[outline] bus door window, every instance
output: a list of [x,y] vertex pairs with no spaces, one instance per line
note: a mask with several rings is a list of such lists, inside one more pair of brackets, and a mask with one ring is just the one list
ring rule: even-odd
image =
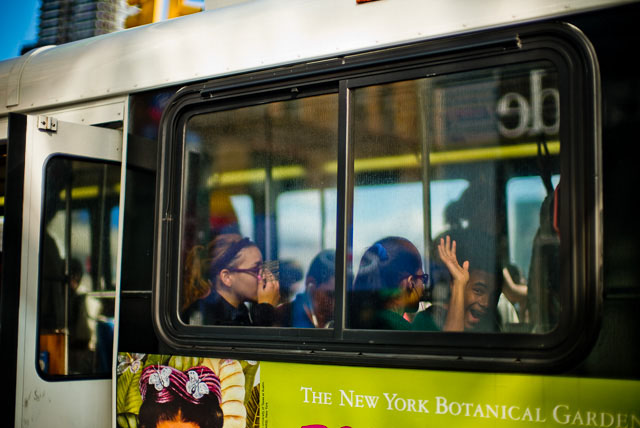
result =
[[[325,249],[335,249],[338,98],[336,94],[305,96],[301,94],[294,99],[243,106],[233,109],[192,115],[187,121],[184,140],[180,255],[181,267],[179,310],[184,324],[219,325],[249,325],[295,327],[313,327],[314,307],[307,305],[310,321],[302,326],[293,321],[291,306],[298,292],[304,294],[302,284],[314,257]],[[331,322],[333,305],[321,317],[323,326]]]
[[46,165],[41,248],[41,268],[38,304],[39,357],[39,371],[45,376],[71,375],[84,376],[106,376],[110,374],[113,337],[113,324],[115,293],[115,272],[118,225],[119,180],[120,166],[54,156]]
[[[525,304],[516,302],[512,289],[524,290],[525,300],[536,300],[535,294],[526,299],[529,270],[545,270],[535,290],[548,290],[558,281],[557,254],[546,248],[535,267],[529,267],[535,242],[531,223],[522,219],[540,215],[543,197],[521,202],[524,194],[513,185],[523,177],[533,177],[557,185],[559,178],[559,96],[556,71],[544,62],[465,72],[402,80],[363,79],[351,89],[352,118],[349,133],[353,146],[355,183],[353,195],[352,264],[354,280],[347,301],[348,327],[395,330],[493,332],[517,330],[543,333],[552,330],[557,322],[558,296],[544,291],[536,293],[547,297],[537,303],[537,319],[519,318],[517,313]],[[513,280],[505,272],[513,272],[517,283],[502,294],[505,280]],[[430,274],[427,283],[418,282],[423,273]],[[454,269],[465,271],[457,281]]]

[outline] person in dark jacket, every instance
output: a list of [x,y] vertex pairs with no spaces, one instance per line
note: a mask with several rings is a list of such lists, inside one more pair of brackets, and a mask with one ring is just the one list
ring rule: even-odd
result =
[[296,295],[292,302],[281,305],[278,309],[281,326],[286,327],[309,328],[323,328],[332,326],[334,313],[335,271],[335,250],[326,249],[317,254],[310,264],[305,280],[305,291]]
[[275,323],[275,308],[279,300],[279,283],[274,274],[264,267],[262,254],[254,242],[237,234],[222,234],[213,239],[206,247],[198,246],[191,250],[186,259],[185,268],[185,282],[183,286],[183,319],[191,324],[212,325],[246,325],[269,326]]

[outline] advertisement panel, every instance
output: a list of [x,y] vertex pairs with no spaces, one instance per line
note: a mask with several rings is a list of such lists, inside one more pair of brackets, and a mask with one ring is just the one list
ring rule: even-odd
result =
[[[640,427],[640,382],[635,381],[552,376],[355,367],[244,361],[153,355],[120,354],[117,385],[117,420],[120,427],[157,426],[161,422],[190,422],[197,426],[273,428],[285,427],[306,428],[367,428],[428,426],[465,427],[572,427],[631,428]],[[206,416],[195,416],[195,409],[207,407]],[[154,413],[150,419],[147,408],[152,408]],[[221,412],[212,411],[217,403]]]

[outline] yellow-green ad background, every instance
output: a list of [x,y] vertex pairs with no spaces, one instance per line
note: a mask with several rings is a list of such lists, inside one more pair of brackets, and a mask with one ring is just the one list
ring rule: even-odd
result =
[[323,425],[329,428],[433,427],[572,427],[640,428],[640,381],[633,381],[528,375],[498,374],[329,366],[261,362],[261,428],[301,427],[308,425]]

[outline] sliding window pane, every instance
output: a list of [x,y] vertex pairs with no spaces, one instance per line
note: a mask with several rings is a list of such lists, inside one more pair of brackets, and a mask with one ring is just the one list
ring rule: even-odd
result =
[[[353,216],[351,264],[353,279],[347,298],[347,327],[391,330],[512,332],[546,333],[557,325],[562,298],[559,292],[558,234],[553,223],[553,202],[559,183],[559,159],[560,99],[556,71],[545,62],[504,67],[357,87],[351,89],[350,135],[354,156]],[[530,225],[508,220],[513,202],[507,200],[511,183],[534,177],[540,185],[539,197],[518,206],[518,218],[541,218],[532,232]]]
[[[283,101],[271,102],[193,116],[186,125],[182,191],[181,270],[179,307],[182,319],[186,324],[205,325],[275,326],[290,327],[324,327],[330,325],[333,318],[333,304],[336,201],[338,97],[335,93]],[[322,261],[321,275],[312,270],[317,255]]]

